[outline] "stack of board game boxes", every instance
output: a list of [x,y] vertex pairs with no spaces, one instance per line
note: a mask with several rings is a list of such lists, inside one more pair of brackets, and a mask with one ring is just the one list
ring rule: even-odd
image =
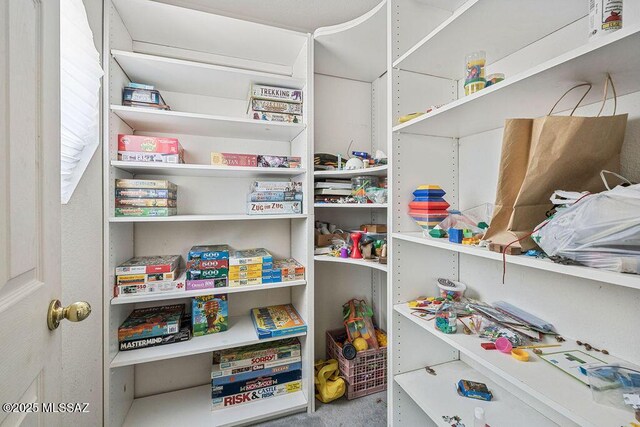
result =
[[118,134],[118,160],[132,162],[154,162],[178,164],[179,163],[184,163],[184,151],[177,138],[169,138],[149,136]]
[[220,288],[228,286],[230,249],[229,245],[201,245],[199,246],[193,246],[190,250],[187,257],[186,280],[187,278],[186,287],[188,291],[215,288]]
[[259,285],[272,282],[271,274],[273,266],[273,257],[265,248],[256,248],[255,249],[239,250],[235,251],[229,260],[229,286],[233,287]]
[[189,319],[185,314],[185,304],[180,304],[135,309],[119,327],[118,331],[119,351],[125,351],[175,343],[185,341],[191,338]]
[[302,113],[303,91],[298,89],[285,88],[253,84],[250,89],[248,111],[249,117],[257,120],[261,120],[292,123],[302,123]]
[[314,185],[314,203],[343,203],[348,201],[348,198],[352,196],[352,184],[350,179],[325,179],[316,181]]
[[302,213],[302,205],[303,195],[301,182],[283,181],[254,181],[251,186],[251,190],[247,197],[247,214],[252,215],[287,214],[298,214]]
[[170,110],[170,108],[165,102],[159,91],[152,85],[130,82],[123,89],[122,104],[126,106],[155,109],[160,110]]
[[281,168],[301,168],[301,157],[288,156],[247,154],[229,153],[211,152],[211,164],[218,166],[254,167]]
[[182,257],[179,255],[167,255],[163,256],[145,256],[132,258],[115,268],[115,280],[114,297],[155,293],[185,291],[185,285],[184,275],[180,275],[180,266]]
[[214,353],[211,374],[212,400],[212,409],[216,410],[300,391],[302,374],[301,351],[300,341],[296,338],[282,340],[225,350]]
[[115,186],[115,215],[118,217],[152,217],[171,216],[177,214],[177,186],[169,181],[165,180],[125,179],[116,179]]

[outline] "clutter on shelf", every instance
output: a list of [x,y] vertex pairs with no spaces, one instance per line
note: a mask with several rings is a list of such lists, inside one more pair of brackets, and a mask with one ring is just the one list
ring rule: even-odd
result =
[[171,182],[166,180],[124,179],[116,179],[115,184],[115,216],[134,217],[150,217],[171,216],[177,214],[177,186]]
[[175,164],[184,163],[184,151],[177,138],[170,138],[149,136],[118,134],[118,160],[132,162],[151,162],[170,163]]
[[382,166],[387,164],[387,156],[382,150],[377,150],[375,154],[372,157],[369,152],[361,151],[352,151],[348,160],[342,154],[322,153],[315,153],[314,158],[314,170],[318,171],[319,170],[356,170],[370,168],[368,167]]
[[364,224],[360,226],[360,230],[356,230],[349,232],[340,229],[334,224],[332,224],[316,221],[315,240],[315,255],[326,255],[336,257],[369,260],[385,264],[387,260],[387,247],[386,224]]
[[464,87],[465,95],[469,95],[484,89],[486,84],[485,74],[486,54],[484,51],[478,51],[468,54],[465,58],[465,74]]
[[302,203],[303,195],[301,182],[285,181],[254,181],[251,186],[251,190],[247,197],[247,214],[252,215],[289,214],[302,214]]
[[165,102],[159,91],[152,85],[130,82],[123,88],[122,103],[124,106],[128,106],[142,108],[147,108],[161,110],[170,110],[170,107]]
[[251,309],[251,317],[257,334],[259,339],[265,339],[297,334],[304,333],[307,331],[307,326],[292,304],[285,304]]
[[617,31],[623,27],[623,0],[595,0],[589,2],[589,37],[595,39],[607,34]]
[[297,337],[281,340],[230,349],[214,352],[211,371],[212,405],[213,410],[239,405],[273,397],[301,391],[302,365],[301,345]]
[[253,84],[250,90],[249,103],[247,108],[248,116],[256,120],[260,120],[290,123],[302,123],[303,119],[302,113],[303,91],[298,89],[285,88]]
[[374,176],[358,176],[350,179],[339,179],[329,178],[316,180],[314,187],[315,203],[352,204],[365,204],[369,203],[384,204],[387,202],[387,179]]
[[258,167],[275,168],[301,168],[301,158],[292,156],[263,155],[253,154],[223,153],[217,152],[211,152],[211,164],[218,166]]

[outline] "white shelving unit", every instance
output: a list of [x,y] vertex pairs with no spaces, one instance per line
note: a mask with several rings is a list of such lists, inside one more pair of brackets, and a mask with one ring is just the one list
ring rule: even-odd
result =
[[[148,0],[109,0],[105,2],[104,91],[104,236],[105,258],[104,262],[105,370],[105,426],[182,424],[197,425],[237,425],[255,422],[279,415],[313,410],[314,312],[313,213],[312,178],[308,171],[313,162],[313,77],[312,38],[308,35]],[[135,255],[186,254],[193,245],[225,243],[236,249],[264,246],[277,258],[293,257],[306,266],[306,280],[233,288],[113,297],[114,267]],[[251,307],[292,303],[306,322],[309,331],[297,335],[302,343],[303,390],[261,402],[211,411],[210,370],[212,351],[260,343],[249,314]],[[229,325],[226,332],[196,337],[182,343],[118,352],[117,329],[134,308],[185,302],[190,312],[192,296],[222,294],[228,295]],[[170,180],[178,185],[178,212],[177,216],[152,218],[114,217],[114,179],[132,177]],[[282,123],[253,120],[247,117],[247,95],[252,83],[303,89],[304,93],[302,123]],[[255,178],[302,181],[304,197],[302,214],[258,216],[246,214],[246,194]],[[177,137],[184,148],[186,164],[167,164],[117,161],[117,134],[132,134]],[[209,166],[211,151],[299,156],[303,165],[298,170]],[[130,81],[155,85],[171,108],[169,112],[121,106],[122,88]]]
[[[387,69],[386,56],[388,35],[386,29],[388,13],[387,1],[383,0],[369,12],[351,21],[330,27],[316,29],[314,36],[315,77],[314,120],[314,152],[340,153],[345,159],[352,153],[344,151],[350,149],[375,154],[377,149],[389,154],[386,138],[386,93],[385,76]],[[373,307],[376,321],[381,328],[386,329],[386,265],[361,259],[342,258],[319,255],[314,257],[316,264],[316,316],[315,357],[326,359],[325,331],[342,327],[341,306],[352,298],[366,299]],[[329,222],[346,231],[359,229],[362,224],[387,223],[387,203],[348,204],[314,203],[315,221]],[[316,180],[329,179],[349,179],[359,176],[375,176],[381,179],[387,176],[388,166],[382,165],[356,170],[315,171],[313,175]]]
[[[630,424],[634,414],[594,402],[589,388],[531,353],[526,363],[495,351],[481,349],[481,338],[461,333],[446,335],[434,329],[433,322],[411,314],[406,302],[419,296],[437,294],[436,279],[442,277],[466,283],[468,296],[487,302],[507,301],[552,323],[567,340],[560,348],[542,349],[547,352],[578,348],[575,339],[609,350],[611,357],[596,353],[592,355],[608,362],[628,361],[637,365],[640,342],[635,325],[640,286],[639,276],[583,267],[564,265],[528,256],[506,256],[483,249],[426,237],[406,212],[416,186],[423,184],[441,185],[452,208],[463,210],[495,200],[504,120],[509,118],[545,116],[562,93],[578,83],[590,82],[594,86],[576,116],[596,116],[607,71],[612,75],[617,91],[617,114],[630,114],[621,158],[623,173],[636,183],[640,178],[637,119],[640,115],[640,85],[633,71],[640,65],[634,52],[640,51],[640,7],[634,4],[626,10],[624,29],[604,37],[588,41],[587,5],[582,1],[505,2],[497,0],[460,2],[445,12],[432,3],[409,0],[389,0],[387,29],[391,36],[387,75],[391,196],[388,203],[390,240],[387,299],[391,351],[389,359],[388,423],[394,426],[417,425],[446,425],[441,416],[458,414],[466,425],[473,424],[473,407],[484,407],[488,425],[518,425],[605,426]],[[487,51],[487,73],[505,72],[506,80],[469,96],[463,96],[464,55],[479,50]],[[496,398],[491,402],[471,401],[457,395],[454,385],[462,378],[486,383]],[[601,316],[588,308],[601,305],[605,313],[611,309],[619,314],[620,325],[612,331]],[[438,105],[442,106],[403,124],[397,124],[400,116]],[[576,103],[579,96],[573,95],[561,103],[560,111]],[[424,366],[432,366],[438,375],[428,375]],[[612,114],[608,104],[604,114]]]

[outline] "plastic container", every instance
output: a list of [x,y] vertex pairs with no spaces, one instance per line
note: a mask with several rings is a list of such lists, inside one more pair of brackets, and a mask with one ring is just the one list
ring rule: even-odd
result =
[[484,89],[486,84],[485,75],[486,53],[483,51],[478,51],[467,55],[465,58],[465,81],[464,83],[465,95],[469,95]]
[[512,344],[507,338],[503,337],[499,337],[495,342],[495,346],[498,351],[508,354],[512,353],[511,352],[513,347]]
[[447,299],[450,297],[455,301],[459,301],[462,297],[466,289],[466,285],[460,282],[452,281],[447,281],[454,286],[448,285],[443,284],[438,281],[438,285],[440,292],[440,297]]
[[441,311],[436,314],[435,324],[435,328],[440,331],[446,334],[455,334],[457,331],[457,314],[454,307],[452,306],[447,309]]
[[486,82],[485,87],[488,87],[492,85],[502,81],[505,79],[505,75],[502,73],[492,73],[486,77]]
[[346,396],[349,400],[386,390],[387,386],[387,347],[359,351],[354,359],[348,361],[342,354],[342,349],[337,342],[343,342],[346,338],[346,332],[344,328],[328,331],[326,332],[326,350],[328,359],[338,359],[339,369],[347,384]]
[[359,176],[351,179],[352,189],[352,195],[355,199],[357,203],[368,203],[368,198],[366,193],[367,189],[374,187],[378,187],[379,178],[375,176]]
[[486,425],[486,421],[484,409],[480,407],[476,407],[474,410],[474,427],[485,427]]

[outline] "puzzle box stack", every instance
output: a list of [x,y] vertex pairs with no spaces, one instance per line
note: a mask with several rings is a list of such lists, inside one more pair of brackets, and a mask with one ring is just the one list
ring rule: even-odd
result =
[[301,391],[301,347],[298,338],[292,338],[282,340],[225,350],[214,353],[211,375],[212,397],[212,409],[216,410]]
[[251,191],[247,197],[247,214],[252,215],[289,214],[301,214],[303,195],[301,182],[283,181],[255,181],[251,186]]
[[260,285],[272,282],[271,278],[271,274],[273,266],[273,257],[265,248],[255,248],[257,249],[238,250],[233,253],[229,260],[229,287]]
[[115,216],[120,217],[159,217],[177,215],[177,186],[171,182],[166,180],[126,179],[116,179],[115,186]]
[[184,163],[184,151],[177,138],[172,138],[156,137],[150,136],[118,134],[118,160],[132,162],[153,162],[177,164]]
[[144,256],[132,258],[116,267],[115,271],[116,281],[114,289],[114,297],[121,297],[153,293],[174,292],[185,291],[185,285],[184,275],[180,275],[180,266],[182,257],[179,255],[165,255],[161,256]]
[[188,291],[216,288],[223,288],[228,286],[230,250],[230,246],[223,244],[218,245],[205,245],[192,247],[188,253],[186,274],[187,276],[186,287]]
[[250,117],[256,120],[260,120],[290,123],[302,123],[302,113],[303,91],[298,89],[284,88],[253,84],[250,90],[248,113]]

